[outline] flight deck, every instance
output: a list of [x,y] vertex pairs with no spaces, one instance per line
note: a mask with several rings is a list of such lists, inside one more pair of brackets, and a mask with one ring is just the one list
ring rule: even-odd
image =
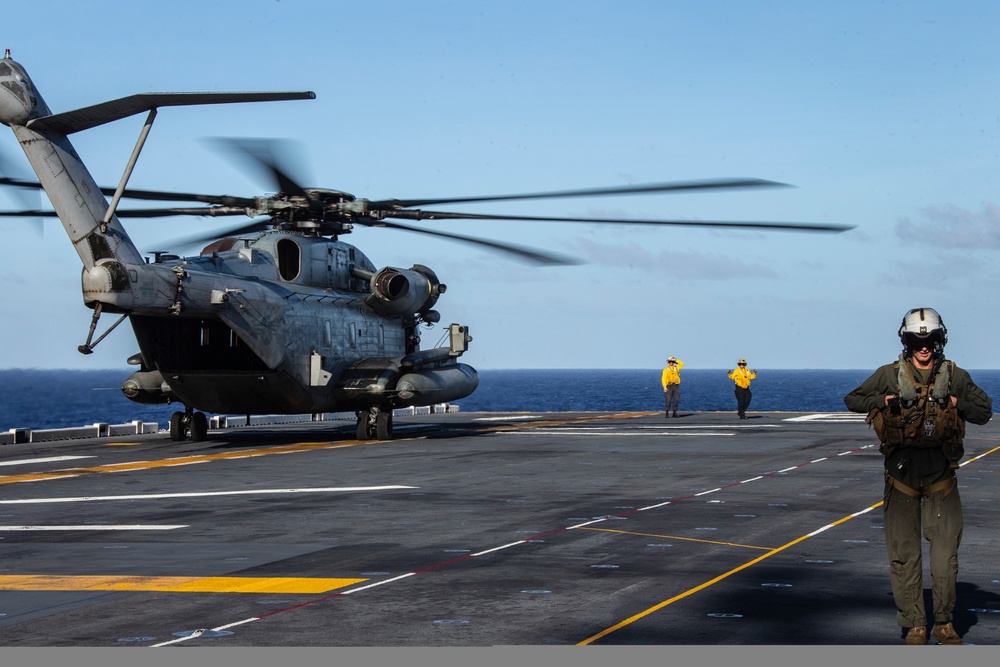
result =
[[[449,413],[397,417],[392,441],[356,440],[354,423],[321,422],[211,430],[205,441],[173,441],[167,433],[0,445],[0,646],[9,647],[369,647],[902,645],[890,586],[882,523],[883,459],[863,416],[850,413],[750,413],[744,421],[731,412],[634,413]],[[954,625],[970,645],[1000,645],[1000,572],[995,565],[1000,484],[1000,421],[969,427],[958,488],[966,512]]]

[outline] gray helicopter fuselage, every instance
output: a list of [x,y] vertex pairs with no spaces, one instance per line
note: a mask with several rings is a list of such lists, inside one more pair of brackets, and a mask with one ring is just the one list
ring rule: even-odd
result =
[[[421,404],[397,391],[401,366],[420,349],[413,304],[396,316],[379,312],[378,287],[371,289],[371,280],[351,274],[378,276],[374,266],[360,250],[342,241],[274,230],[249,239],[230,239],[231,248],[191,258],[164,257],[138,271],[137,298],[129,310],[146,368],[155,368],[169,387],[165,395],[218,412],[231,412],[234,404],[255,408],[246,412],[306,412],[363,409],[377,397],[386,406]],[[463,392],[475,388],[475,374],[463,365],[440,363],[416,373],[433,371],[431,377],[454,376]],[[408,294],[424,292],[418,306],[423,306],[436,286],[416,271],[391,270],[409,276]],[[454,396],[453,390],[426,392],[424,398]],[[178,316],[164,320],[163,313],[176,308]]]
[[[68,140],[69,133],[135,113],[125,99],[53,116],[22,67],[8,57],[0,61],[0,121],[11,127],[83,264],[82,289],[84,303],[97,313],[120,313],[129,318],[141,352],[129,361],[141,367],[122,386],[126,397],[144,403],[181,401],[190,408],[223,413],[311,413],[346,410],[373,410],[412,405],[428,405],[461,398],[473,392],[479,381],[474,368],[456,362],[471,339],[466,326],[450,325],[448,347],[420,351],[418,326],[435,324],[440,316],[432,308],[445,287],[427,267],[377,269],[358,248],[338,240],[309,232],[276,230],[214,243],[203,255],[184,258],[158,253],[151,263],[140,255],[105,196]],[[145,132],[156,113],[153,105]]]

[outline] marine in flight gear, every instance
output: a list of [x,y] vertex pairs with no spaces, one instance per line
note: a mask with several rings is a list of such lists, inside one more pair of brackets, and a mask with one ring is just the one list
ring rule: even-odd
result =
[[929,541],[933,602],[933,636],[942,644],[964,643],[953,624],[959,547],[963,529],[962,507],[955,473],[964,454],[965,423],[986,424],[992,416],[992,399],[974,383],[967,372],[943,356],[948,332],[939,314],[931,307],[908,310],[897,333],[904,348],[897,361],[882,366],[843,400],[850,411],[866,413],[881,443],[880,451],[885,456],[884,525],[897,623],[907,629],[906,644],[927,644],[927,619],[923,596],[921,535]]

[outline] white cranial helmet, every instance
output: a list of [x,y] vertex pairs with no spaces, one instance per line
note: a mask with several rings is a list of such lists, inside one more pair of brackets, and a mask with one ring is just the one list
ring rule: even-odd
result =
[[918,341],[931,343],[935,352],[940,353],[947,342],[947,330],[940,315],[932,308],[917,308],[908,311],[904,317],[898,333],[899,337],[905,348],[910,348],[909,342]]

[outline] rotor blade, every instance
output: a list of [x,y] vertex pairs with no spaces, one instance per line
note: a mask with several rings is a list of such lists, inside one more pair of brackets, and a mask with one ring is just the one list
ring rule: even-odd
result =
[[37,182],[5,177],[0,177],[0,185],[7,185],[15,187],[34,189],[40,190],[43,189],[41,184]]
[[451,239],[466,243],[488,247],[495,250],[514,255],[531,263],[542,265],[571,265],[583,263],[581,261],[565,256],[547,253],[511,244],[497,242],[485,239],[413,227],[396,223],[388,222],[383,220],[375,223],[364,225],[371,227],[382,227],[409,231]]
[[266,230],[274,224],[268,219],[258,221],[220,229],[218,228],[208,232],[169,240],[160,246],[169,246],[180,248],[202,244],[210,241],[214,241],[228,237],[237,236]]
[[[17,188],[14,193],[21,201],[23,206],[39,206],[35,203],[39,198],[33,194],[22,192],[22,189],[35,190],[42,190],[40,183],[18,179],[5,177],[0,177],[0,185],[9,185]],[[9,161],[5,153],[0,152],[0,174],[11,172]]]
[[508,195],[430,199],[390,199],[370,202],[373,208],[406,208],[416,206],[436,205],[448,203],[464,203],[494,201],[580,197],[610,195],[621,195],[651,193],[692,191],[714,189],[741,189],[757,187],[793,187],[787,184],[755,178],[736,178],[634,185],[628,186]]
[[[146,209],[118,209],[114,214],[120,218],[151,218],[177,216],[206,216],[211,217],[247,215],[246,209],[238,207],[218,207],[173,208],[161,209],[152,208]],[[23,210],[21,211],[0,211],[0,217],[58,217],[54,210]]]
[[[20,202],[22,207],[29,207],[36,208],[41,206],[41,185],[30,181],[26,181],[4,177],[0,177],[0,184],[5,185],[10,185],[14,187],[14,195]],[[40,236],[44,235],[44,227],[41,220],[35,216],[30,222]],[[0,173],[8,173],[10,170],[8,163],[8,159],[5,154],[0,153]]]
[[702,227],[741,228],[749,228],[779,230],[816,231],[840,233],[855,228],[847,225],[816,223],[797,223],[753,221],[662,220],[595,218],[550,217],[478,214],[443,212],[416,210],[385,211],[386,217],[417,220],[465,219],[589,223]]
[[55,211],[51,210],[23,210],[21,211],[0,211],[0,217],[23,217],[27,218],[32,217],[57,217]]
[[294,178],[279,163],[276,151],[280,146],[280,152],[286,157],[291,150],[292,143],[278,140],[249,138],[235,138],[217,137],[209,141],[240,157],[248,157],[254,162],[280,191],[286,194],[307,197],[312,201],[301,184]]
[[[125,189],[122,194],[124,198],[159,201],[194,201],[218,205],[248,208],[256,206],[256,200],[252,198],[239,197],[228,195],[209,195],[192,193],[168,192],[145,190]],[[116,192],[116,188],[107,188],[101,187],[102,193],[111,196]]]
[[243,215],[247,215],[246,209],[239,207],[213,206],[209,207],[174,208],[156,209],[119,209],[114,214],[120,218],[148,218],[178,216],[204,216],[213,217]]
[[[123,198],[159,201],[194,201],[218,205],[249,207],[254,207],[257,203],[255,199],[228,195],[212,195],[192,193],[156,191],[150,190],[126,189],[123,193]],[[42,190],[43,186],[39,182],[0,177],[0,185],[8,185],[13,187]],[[117,189],[112,187],[100,187],[101,192],[108,196],[113,196]]]

